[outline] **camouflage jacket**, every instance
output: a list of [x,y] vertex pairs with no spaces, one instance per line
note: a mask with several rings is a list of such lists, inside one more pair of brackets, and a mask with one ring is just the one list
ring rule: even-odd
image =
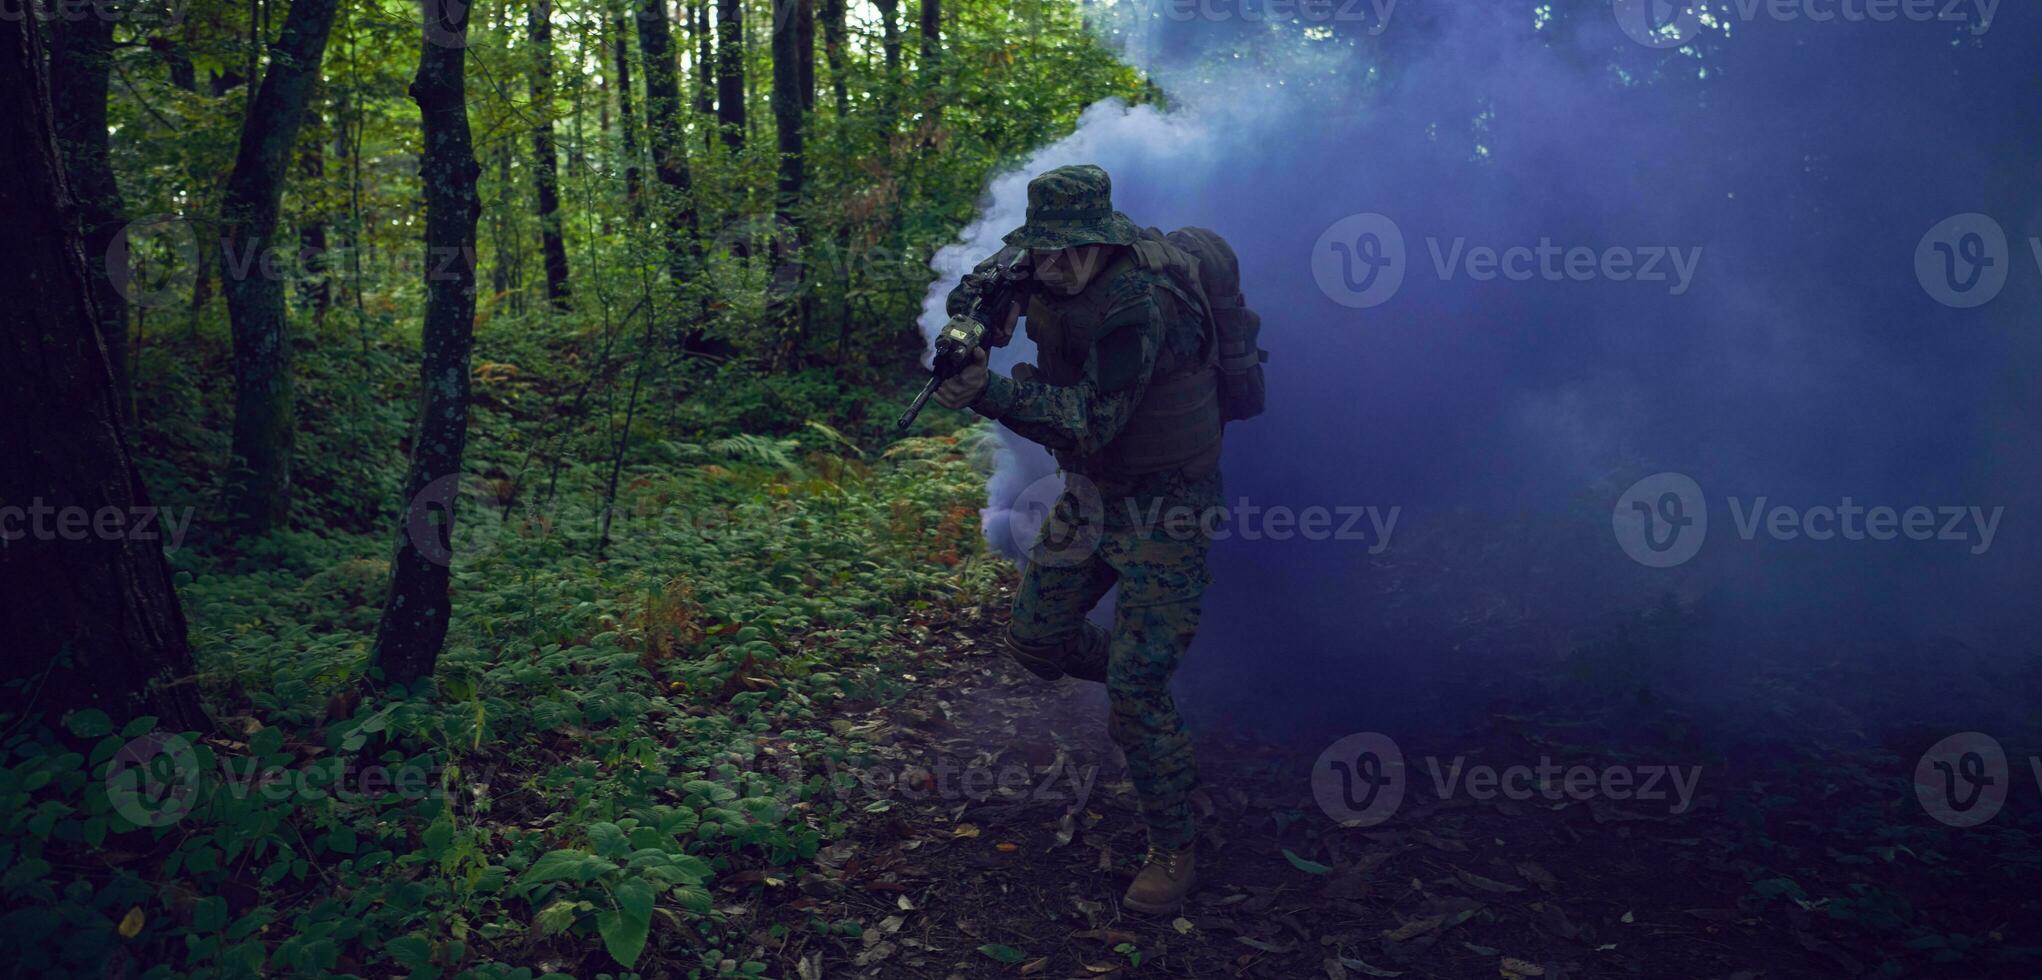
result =
[[[1204,329],[1193,307],[1163,273],[1142,269],[1130,250],[1122,249],[1079,295],[1067,297],[1038,293],[1028,307],[1030,337],[1042,338],[1038,325],[1054,319],[1062,353],[1039,346],[1043,367],[1020,366],[1012,378],[995,373],[970,408],[1051,451],[1067,469],[1086,470],[1078,461],[1098,453],[1124,430],[1152,380],[1169,377],[1200,364]],[[1170,471],[1114,479],[1090,472],[1104,497],[1166,498],[1203,506],[1207,497],[1217,500],[1217,475]],[[969,305],[974,284],[970,277],[949,295],[949,308],[955,312]],[[979,267],[989,270],[999,255]]]

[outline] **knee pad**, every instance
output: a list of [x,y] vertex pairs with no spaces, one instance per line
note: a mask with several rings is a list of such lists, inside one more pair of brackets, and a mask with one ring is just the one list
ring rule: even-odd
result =
[[1010,628],[1006,636],[1006,646],[1013,659],[1030,672],[1045,680],[1056,680],[1066,675],[1062,667],[1065,643],[1061,639],[1044,642],[1032,642],[1019,637]]

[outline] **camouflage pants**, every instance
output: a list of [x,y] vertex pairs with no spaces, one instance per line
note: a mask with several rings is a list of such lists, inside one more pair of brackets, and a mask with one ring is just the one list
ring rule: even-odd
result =
[[[1171,534],[1159,526],[1143,528],[1124,520],[1126,499],[1107,498],[1105,515],[1087,513],[1068,491],[1058,500],[1033,548],[1012,612],[1008,646],[1018,661],[1047,678],[1061,674],[1106,683],[1110,704],[1109,733],[1125,755],[1152,846],[1175,849],[1190,843],[1196,833],[1189,794],[1197,782],[1191,743],[1169,689],[1169,680],[1195,637],[1207,577],[1206,558],[1209,540],[1203,533]],[[1087,614],[1116,583],[1119,587],[1111,633],[1087,621]]]

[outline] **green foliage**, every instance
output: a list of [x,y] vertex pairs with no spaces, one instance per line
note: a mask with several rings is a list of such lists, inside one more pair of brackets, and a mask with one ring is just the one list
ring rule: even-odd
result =
[[[232,538],[220,504],[235,392],[214,220],[272,15],[210,0],[191,4],[177,30],[118,24],[110,118],[115,166],[132,216],[147,295],[132,306],[137,457],[154,502],[194,516],[170,558],[216,732],[153,733],[154,722],[87,711],[5,729],[0,745],[0,938],[22,974],[533,976],[515,963],[555,962],[574,974],[629,971],[758,976],[711,900],[743,870],[798,868],[847,822],[824,766],[860,759],[869,747],[825,725],[832,704],[897,697],[906,649],[938,607],[984,600],[1006,569],[978,541],[987,440],[947,411],[926,412],[912,439],[895,439],[892,417],[919,383],[917,317],[934,253],[973,215],[988,176],[1071,129],[1091,101],[1152,94],[1083,32],[1074,4],[952,4],[942,72],[924,71],[911,36],[900,78],[887,75],[873,33],[854,27],[841,116],[819,57],[819,108],[808,116],[809,182],[789,233],[774,217],[775,141],[758,132],[737,152],[711,138],[709,117],[684,113],[702,262],[677,284],[659,234],[625,196],[625,170],[650,164],[625,152],[605,4],[556,3],[554,98],[532,102],[520,7],[478,11],[466,56],[484,209],[465,492],[457,504],[450,630],[436,677],[379,704],[356,700],[388,582],[418,384],[418,324],[428,266],[419,253],[417,108],[405,91],[419,56],[417,23],[384,7],[343,2],[282,204],[281,243],[323,233],[325,251],[283,258],[295,365],[297,432],[292,527],[261,538]],[[542,303],[529,136],[538,118],[555,122],[575,308],[557,313]],[[791,331],[772,298],[780,288],[812,310],[808,332]],[[752,78],[770,77],[765,45],[752,46]],[[767,747],[777,739],[805,745],[800,764]]]

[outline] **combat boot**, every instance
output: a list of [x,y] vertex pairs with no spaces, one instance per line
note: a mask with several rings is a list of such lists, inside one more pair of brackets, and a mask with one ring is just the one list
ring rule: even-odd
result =
[[1123,897],[1123,906],[1142,913],[1161,914],[1177,910],[1195,881],[1195,842],[1173,851],[1150,846],[1147,862],[1138,874]]
[[1107,678],[1109,656],[1110,636],[1104,628],[1090,622],[1081,624],[1079,635],[1067,645],[1062,666],[1063,670],[1069,676],[1080,680],[1105,683]]

